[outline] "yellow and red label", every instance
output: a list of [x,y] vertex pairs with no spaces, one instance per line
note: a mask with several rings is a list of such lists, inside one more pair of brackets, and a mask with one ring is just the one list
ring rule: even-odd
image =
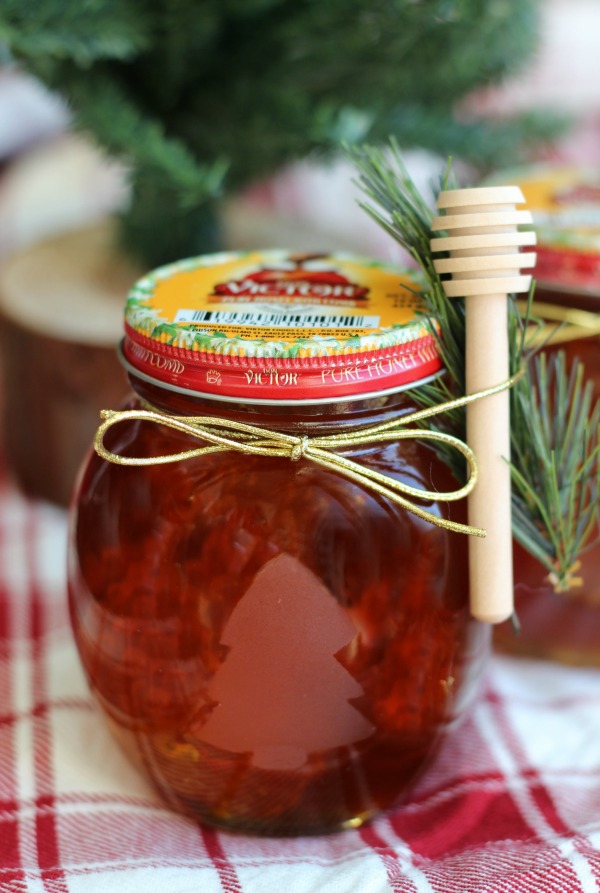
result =
[[537,234],[537,260],[535,274],[540,285],[553,290],[584,293],[600,297],[600,176],[598,172],[573,166],[555,165],[544,165],[510,172],[507,181],[517,183],[521,188]]
[[200,393],[250,400],[325,400],[403,387],[436,373],[441,367],[431,323],[421,315],[420,284],[413,273],[375,261],[344,255],[294,254],[282,251],[226,253],[193,258],[160,268],[136,283],[126,305],[124,357],[135,370],[164,383]]

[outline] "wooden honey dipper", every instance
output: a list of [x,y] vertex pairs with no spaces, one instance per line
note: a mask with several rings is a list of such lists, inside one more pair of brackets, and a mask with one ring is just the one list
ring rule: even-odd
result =
[[[432,252],[448,252],[449,257],[433,262],[438,274],[451,274],[452,278],[442,282],[447,297],[464,297],[466,314],[466,394],[471,394],[506,382],[510,376],[507,304],[508,294],[529,291],[532,276],[520,274],[520,269],[534,267],[536,256],[533,252],[519,253],[519,247],[535,244],[535,232],[518,232],[517,225],[533,222],[529,212],[515,210],[515,205],[525,202],[521,190],[514,186],[443,191],[438,198],[438,208],[445,212],[434,220],[432,230],[447,232],[449,236],[431,239]],[[471,537],[469,547],[470,603],[473,617],[491,623],[503,622],[513,614],[513,584],[511,506],[509,390],[467,404],[467,441],[477,457],[480,478],[468,498],[469,524],[486,529],[486,538]]]

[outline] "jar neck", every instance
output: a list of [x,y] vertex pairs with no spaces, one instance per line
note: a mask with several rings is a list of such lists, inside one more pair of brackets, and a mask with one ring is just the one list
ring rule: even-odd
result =
[[319,430],[330,427],[334,428],[375,424],[386,421],[390,418],[408,414],[417,408],[413,395],[415,387],[389,393],[330,403],[278,403],[260,404],[241,401],[227,401],[174,391],[140,378],[130,372],[129,377],[132,388],[139,399],[168,414],[191,416],[209,415],[218,418],[243,420],[249,424],[264,425],[283,430],[300,428],[308,432],[318,426]]

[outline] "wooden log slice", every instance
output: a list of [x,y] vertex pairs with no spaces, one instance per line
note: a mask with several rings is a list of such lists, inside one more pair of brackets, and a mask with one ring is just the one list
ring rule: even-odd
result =
[[115,248],[113,228],[110,222],[54,237],[9,257],[0,268],[0,361],[3,386],[1,430],[8,464],[22,489],[29,495],[67,506],[79,466],[91,443],[101,409],[119,407],[128,391],[128,382],[114,351],[122,335],[124,303],[130,286],[142,273]]

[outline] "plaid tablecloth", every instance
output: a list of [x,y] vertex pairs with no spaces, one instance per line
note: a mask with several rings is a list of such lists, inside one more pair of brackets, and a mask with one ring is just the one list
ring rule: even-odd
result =
[[143,893],[270,893],[284,889],[288,893],[484,893],[600,890],[600,672],[494,657],[478,705],[405,806],[364,828],[323,837],[279,840],[245,837],[206,829],[167,810],[121,755],[91,703],[72,642],[66,610],[64,564],[66,517],[59,509],[25,501],[5,478],[0,486],[0,891],[39,893]]

